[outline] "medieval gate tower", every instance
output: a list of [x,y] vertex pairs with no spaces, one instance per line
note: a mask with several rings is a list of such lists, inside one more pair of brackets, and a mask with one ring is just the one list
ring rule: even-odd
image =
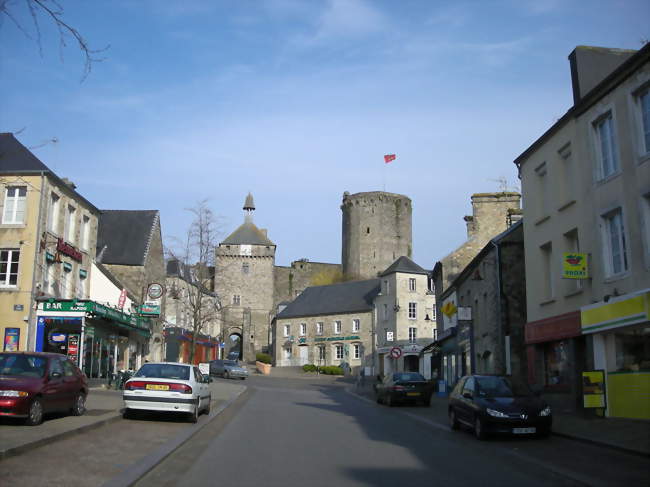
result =
[[400,256],[412,257],[412,204],[410,198],[403,195],[384,192],[363,192],[350,195],[347,191],[343,194],[342,206],[342,269],[345,276],[355,279],[367,279],[374,278],[392,264]]

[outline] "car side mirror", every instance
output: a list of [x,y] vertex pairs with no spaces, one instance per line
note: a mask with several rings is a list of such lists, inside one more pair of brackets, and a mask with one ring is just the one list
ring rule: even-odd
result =
[[50,376],[52,379],[61,378],[62,376],[63,375],[59,372],[52,372]]
[[470,392],[463,392],[462,395],[462,397],[469,399],[471,399],[473,398],[473,394]]

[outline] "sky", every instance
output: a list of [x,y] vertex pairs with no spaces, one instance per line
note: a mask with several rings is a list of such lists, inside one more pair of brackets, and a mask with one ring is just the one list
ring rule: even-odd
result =
[[[571,107],[572,97],[568,56],[577,44],[636,49],[650,36],[650,3],[646,0],[484,0],[480,1],[392,0],[113,0],[109,2],[60,0],[64,20],[80,32],[100,60],[83,80],[84,59],[71,37],[61,49],[57,31],[45,17],[40,16],[40,45],[24,0],[9,0],[11,17],[0,18],[0,132],[11,132],[57,175],[72,179],[80,193],[100,209],[159,209],[164,240],[185,235],[190,221],[189,209],[205,198],[218,218],[222,239],[243,223],[242,205],[249,190],[257,206],[254,219],[277,246],[276,265],[286,265],[302,257],[317,262],[341,262],[341,205],[343,192],[387,191],[407,195],[413,203],[413,260],[428,269],[467,239],[463,216],[471,213],[471,194],[501,190],[504,177],[510,190],[519,188],[514,160]],[[383,154],[396,154],[396,160],[386,166]]]

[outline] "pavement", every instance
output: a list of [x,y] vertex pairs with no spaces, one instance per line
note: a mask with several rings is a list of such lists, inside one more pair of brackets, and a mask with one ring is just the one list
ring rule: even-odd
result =
[[[573,414],[559,414],[554,412],[552,434],[574,440],[610,448],[629,453],[650,457],[650,421],[625,419],[621,418],[589,418]],[[418,412],[425,415],[436,423],[448,425],[447,413],[448,397],[433,395],[430,407],[426,410],[422,409]],[[349,383],[348,392],[374,401],[373,381],[367,379],[362,387],[352,379],[346,379]]]
[[[0,418],[0,460],[27,452],[31,450],[111,423],[122,419],[122,413],[123,403],[121,390],[107,389],[103,381],[91,381],[86,403],[87,412],[82,416],[58,415],[46,415],[44,422],[37,426],[25,426],[22,421],[11,418]],[[228,400],[232,394],[231,388],[223,388],[218,386],[219,382],[212,382],[211,387],[214,407]]]

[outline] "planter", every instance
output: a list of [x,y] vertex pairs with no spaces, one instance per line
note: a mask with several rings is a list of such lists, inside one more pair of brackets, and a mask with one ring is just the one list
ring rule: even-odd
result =
[[257,361],[255,362],[257,370],[261,373],[265,375],[270,375],[272,365]]

